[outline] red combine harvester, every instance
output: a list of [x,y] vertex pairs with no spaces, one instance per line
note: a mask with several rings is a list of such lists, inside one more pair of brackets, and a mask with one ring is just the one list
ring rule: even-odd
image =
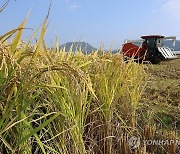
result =
[[[173,46],[175,46],[176,37],[167,37],[159,35],[150,35],[148,36],[142,36],[140,40],[126,40],[122,47],[122,50],[121,50],[123,54],[125,59],[126,59],[129,57],[134,57],[135,60],[139,62],[145,61],[149,61],[152,63],[157,63],[165,59],[172,59],[176,58],[176,56],[171,49],[165,46],[163,46],[163,40],[166,39],[166,40],[169,39],[173,40]],[[138,43],[140,43],[140,46],[136,45],[134,45]]]

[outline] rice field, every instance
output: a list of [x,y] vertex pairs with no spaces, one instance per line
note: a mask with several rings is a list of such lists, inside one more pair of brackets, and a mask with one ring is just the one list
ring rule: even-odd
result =
[[[95,51],[88,55],[83,54],[81,51],[72,52],[72,48],[66,53],[64,48],[59,51],[57,41],[53,49],[49,50],[44,41],[44,37],[47,30],[47,17],[42,26],[38,37],[38,29],[34,32],[28,42],[22,42],[21,37],[27,18],[22,22],[18,28],[6,33],[0,37],[0,153],[6,153],[27,154],[34,153],[81,154],[88,153],[111,154],[120,153],[124,154],[137,153],[146,153],[150,152],[159,153],[174,153],[180,149],[175,144],[162,146],[163,147],[141,145],[135,149],[130,147],[128,140],[134,136],[138,136],[142,139],[151,139],[155,138],[162,139],[174,139],[178,138],[178,131],[179,125],[175,127],[171,126],[169,119],[173,114],[166,116],[161,112],[156,111],[157,107],[161,108],[158,101],[150,101],[157,99],[151,96],[154,83],[157,89],[158,82],[156,74],[161,66],[141,65],[137,63],[132,59],[126,64],[120,54],[115,54]],[[37,42],[32,45],[32,39],[39,37]],[[176,106],[177,112],[176,117],[178,118],[179,114],[178,107]],[[179,104],[179,94],[176,103]],[[157,106],[152,106],[154,102]],[[168,129],[165,127],[168,123]],[[168,107],[172,107],[170,103]]]

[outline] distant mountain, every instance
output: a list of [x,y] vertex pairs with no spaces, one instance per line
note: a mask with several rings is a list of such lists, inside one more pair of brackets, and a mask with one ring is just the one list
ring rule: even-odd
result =
[[[75,52],[75,51],[79,51],[81,49],[83,53],[88,53],[88,54],[92,52],[93,51],[98,50],[98,49],[92,46],[88,43],[84,42],[70,42],[66,43],[58,47],[61,49],[65,47],[66,52],[69,51],[71,46],[73,45],[72,51]],[[180,40],[176,40],[176,42],[175,46],[172,46],[172,41],[170,40],[164,40],[163,44],[165,45],[163,46],[166,46],[170,48],[172,48],[176,51],[180,51]],[[116,49],[118,50],[113,50],[112,53],[114,54],[120,52],[120,49]]]
[[89,44],[85,42],[69,42],[67,43],[66,43],[58,47],[61,49],[65,47],[66,52],[70,50],[71,46],[73,47],[72,50],[73,52],[81,50],[83,53],[88,53],[88,54],[95,50],[98,50]]
[[121,50],[119,49],[115,50],[112,50],[112,54],[120,53]]

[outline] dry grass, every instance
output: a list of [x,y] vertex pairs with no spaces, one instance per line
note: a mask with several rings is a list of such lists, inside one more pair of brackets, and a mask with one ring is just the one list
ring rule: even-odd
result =
[[[180,72],[180,68],[179,66],[180,60],[179,58],[174,60],[168,61],[164,61],[157,65],[150,66],[149,68],[149,72],[150,76],[149,77],[147,86],[144,94],[141,101],[143,105],[144,104],[146,103],[146,108],[147,106],[149,111],[152,110],[156,116],[163,118],[164,116],[165,123],[161,123],[163,127],[173,129],[178,131],[180,127],[180,120],[179,122],[180,114],[179,110],[180,104],[180,78],[179,80]],[[157,118],[155,119],[159,121]]]

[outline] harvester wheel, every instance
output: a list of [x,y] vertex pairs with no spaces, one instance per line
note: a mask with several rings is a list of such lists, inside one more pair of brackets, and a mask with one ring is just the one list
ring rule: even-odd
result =
[[153,64],[157,64],[162,60],[157,56],[153,56],[149,58],[149,61]]

